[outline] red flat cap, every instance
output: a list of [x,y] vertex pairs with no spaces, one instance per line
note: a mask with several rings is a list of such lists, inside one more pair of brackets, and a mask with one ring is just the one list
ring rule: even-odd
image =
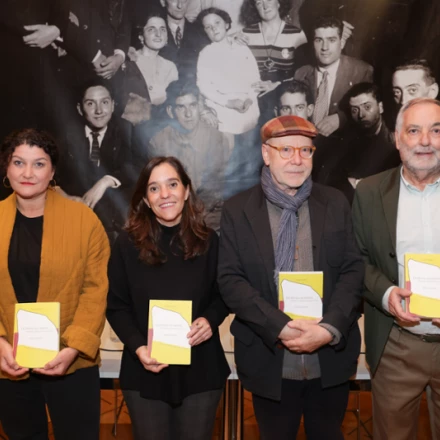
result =
[[294,135],[300,135],[312,138],[317,136],[318,132],[315,126],[308,121],[300,117],[291,115],[275,117],[264,124],[260,131],[261,138],[263,143],[272,138]]

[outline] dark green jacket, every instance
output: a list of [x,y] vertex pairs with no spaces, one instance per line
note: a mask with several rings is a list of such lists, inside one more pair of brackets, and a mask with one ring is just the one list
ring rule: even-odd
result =
[[353,223],[355,235],[366,265],[364,296],[365,300],[365,330],[366,358],[373,374],[375,373],[395,319],[382,308],[382,299],[385,292],[390,286],[398,285],[398,266],[396,252],[396,235],[397,213],[400,184],[400,166],[367,178],[361,181],[356,189],[353,205]]

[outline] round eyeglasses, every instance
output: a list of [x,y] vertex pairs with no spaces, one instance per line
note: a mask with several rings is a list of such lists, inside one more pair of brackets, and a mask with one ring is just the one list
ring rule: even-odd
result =
[[295,147],[286,145],[284,146],[275,146],[268,143],[264,144],[274,149],[278,150],[279,154],[282,159],[289,159],[293,157],[294,153],[298,150],[301,158],[306,159],[310,159],[313,155],[317,147],[311,146]]

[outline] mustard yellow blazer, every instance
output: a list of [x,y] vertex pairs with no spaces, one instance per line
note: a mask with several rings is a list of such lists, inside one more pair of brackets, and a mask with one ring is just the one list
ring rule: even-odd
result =
[[[80,354],[67,371],[67,375],[78,369],[100,364],[99,352],[100,338],[105,320],[106,298],[108,290],[107,267],[110,251],[107,235],[100,221],[93,211],[83,204],[65,198],[54,191],[48,189],[44,215],[39,287],[37,298],[37,302],[61,302],[60,326],[61,348],[70,347],[77,349]],[[13,194],[0,203],[0,337],[4,337],[12,344],[14,319],[14,306],[17,301],[8,269],[8,252],[16,214],[16,196]],[[0,371],[0,378],[5,378]]]

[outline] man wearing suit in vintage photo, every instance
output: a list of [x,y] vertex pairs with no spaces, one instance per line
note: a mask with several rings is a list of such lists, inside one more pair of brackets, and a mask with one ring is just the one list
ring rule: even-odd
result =
[[1,102],[7,107],[7,111],[3,112],[0,127],[0,139],[13,130],[22,127],[36,126],[47,129],[52,128],[51,113],[57,93],[55,85],[59,80],[58,67],[58,53],[50,44],[68,27],[68,7],[65,0],[6,0],[1,2],[0,9],[0,59],[2,60],[0,98]]
[[[261,129],[263,166],[260,183],[225,202],[221,220],[219,258],[219,286],[224,301],[236,316],[230,328],[235,338],[235,358],[239,377],[245,389],[252,393],[254,408],[262,440],[290,440],[296,438],[302,415],[308,440],[342,440],[341,424],[344,417],[348,396],[348,379],[355,371],[360,348],[360,335],[357,323],[364,268],[352,231],[351,214],[348,203],[339,191],[311,182],[313,148],[312,140],[317,134],[316,128],[309,122],[296,116],[281,116],[266,123]],[[306,321],[299,319],[293,320],[278,307],[278,272],[291,271],[324,271],[323,320]]]
[[93,77],[92,72],[105,79],[110,79],[116,75],[125,60],[130,45],[131,33],[131,25],[127,9],[127,0],[78,0],[70,3],[69,22],[65,33],[62,37],[62,46],[66,45],[67,54],[73,56],[79,64],[75,66],[77,77],[72,81],[80,82]]
[[315,106],[312,120],[320,133],[325,136],[329,136],[344,125],[346,121],[346,117],[341,106],[341,102],[346,92],[355,84],[366,81],[372,82],[373,76],[373,67],[363,61],[343,55],[342,52],[345,42],[342,38],[343,26],[342,22],[337,18],[324,16],[317,19],[313,28],[313,42],[315,58],[315,64],[302,66],[295,73],[294,77],[307,83],[311,90],[314,97]]
[[163,57],[175,63],[178,69],[180,77],[187,76],[194,78],[196,77],[197,60],[199,52],[210,42],[206,34],[197,22],[192,23],[185,18],[188,5],[188,0],[159,0],[166,13],[166,19],[168,34],[168,44],[158,53]]
[[111,92],[109,84],[103,81],[96,80],[85,85],[79,93],[77,109],[81,119],[74,122],[67,132],[62,151],[59,176],[63,180],[59,182],[61,188],[67,195],[88,205],[97,213],[104,225],[111,239],[114,239],[123,224],[128,204],[128,197],[130,181],[129,175],[131,159],[130,149],[123,131],[113,116],[115,104]]
[[348,107],[347,111],[350,119],[347,132],[340,147],[344,154],[338,171],[333,173],[327,184],[341,190],[352,203],[354,195],[354,190],[361,179],[395,167],[400,164],[400,156],[395,147],[394,134],[389,131],[382,116],[384,111],[382,99],[377,85],[365,82],[354,85],[347,94]]

